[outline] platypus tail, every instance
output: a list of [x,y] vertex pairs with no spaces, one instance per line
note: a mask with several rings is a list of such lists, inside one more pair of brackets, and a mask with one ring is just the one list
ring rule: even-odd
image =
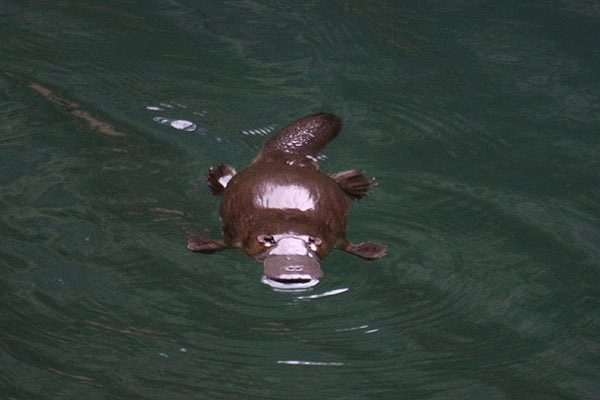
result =
[[269,139],[264,146],[256,161],[292,161],[308,157],[315,158],[325,146],[339,134],[342,126],[342,120],[335,115],[328,113],[318,113],[312,115],[306,116],[288,125],[282,129],[274,136]]

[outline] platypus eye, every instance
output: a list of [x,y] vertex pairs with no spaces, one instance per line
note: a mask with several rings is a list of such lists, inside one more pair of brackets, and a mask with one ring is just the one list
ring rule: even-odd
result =
[[263,243],[265,247],[269,247],[276,243],[273,237],[274,236],[262,234],[257,237],[257,238],[259,242]]
[[308,241],[309,243],[310,244],[321,245],[322,241],[320,238],[316,237],[309,237]]

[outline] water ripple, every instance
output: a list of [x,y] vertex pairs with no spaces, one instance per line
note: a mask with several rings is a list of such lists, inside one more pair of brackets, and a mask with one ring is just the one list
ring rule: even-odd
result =
[[[284,0],[225,3],[184,0],[140,7],[132,2],[61,2],[51,6],[7,1],[0,16],[3,32],[1,68],[21,74],[56,95],[45,98],[2,72],[0,79],[0,302],[1,396],[9,398],[291,398],[593,398],[598,391],[599,270],[600,240],[597,161],[598,79],[589,47],[597,36],[593,11],[581,1],[562,7],[525,4],[493,7],[469,2],[362,3],[358,2],[301,3]],[[328,147],[323,169],[362,168],[380,181],[373,195],[353,204],[347,235],[357,243],[368,240],[390,244],[389,256],[371,263],[336,251],[323,260],[324,278],[301,291],[277,291],[261,282],[262,266],[237,250],[207,255],[187,252],[184,239],[187,233],[221,237],[218,203],[203,184],[206,169],[218,162],[249,163],[269,135],[299,115],[328,109],[344,117],[344,132]],[[98,120],[110,119],[123,135],[92,135],[85,118],[74,118],[65,107],[75,104]]]

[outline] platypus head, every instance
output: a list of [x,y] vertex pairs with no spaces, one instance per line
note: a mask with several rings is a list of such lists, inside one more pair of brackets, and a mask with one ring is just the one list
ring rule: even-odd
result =
[[266,278],[283,283],[302,283],[321,278],[323,274],[317,254],[318,247],[321,243],[320,239],[315,237],[293,233],[284,233],[286,234],[266,235],[259,235],[258,240],[264,245],[266,250],[258,259],[264,263],[264,274]]

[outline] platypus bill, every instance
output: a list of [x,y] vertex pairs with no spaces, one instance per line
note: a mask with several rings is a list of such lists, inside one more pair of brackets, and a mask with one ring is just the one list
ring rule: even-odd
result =
[[243,248],[249,256],[264,263],[264,274],[266,278],[283,283],[302,283],[321,278],[323,273],[319,262],[334,248],[371,260],[386,256],[387,245],[369,242],[353,245],[345,236],[346,223],[350,208],[349,198],[358,200],[367,195],[375,185],[375,181],[367,179],[361,171],[351,170],[328,176],[319,170],[316,157],[324,147],[340,133],[342,120],[333,114],[319,113],[304,117],[288,125],[267,141],[259,155],[252,164],[238,173],[232,167],[222,164],[210,169],[207,175],[207,183],[214,195],[222,195],[220,214],[222,219],[224,236],[222,241],[191,236],[187,236],[187,248],[192,251],[203,252],[212,252],[229,248]]

